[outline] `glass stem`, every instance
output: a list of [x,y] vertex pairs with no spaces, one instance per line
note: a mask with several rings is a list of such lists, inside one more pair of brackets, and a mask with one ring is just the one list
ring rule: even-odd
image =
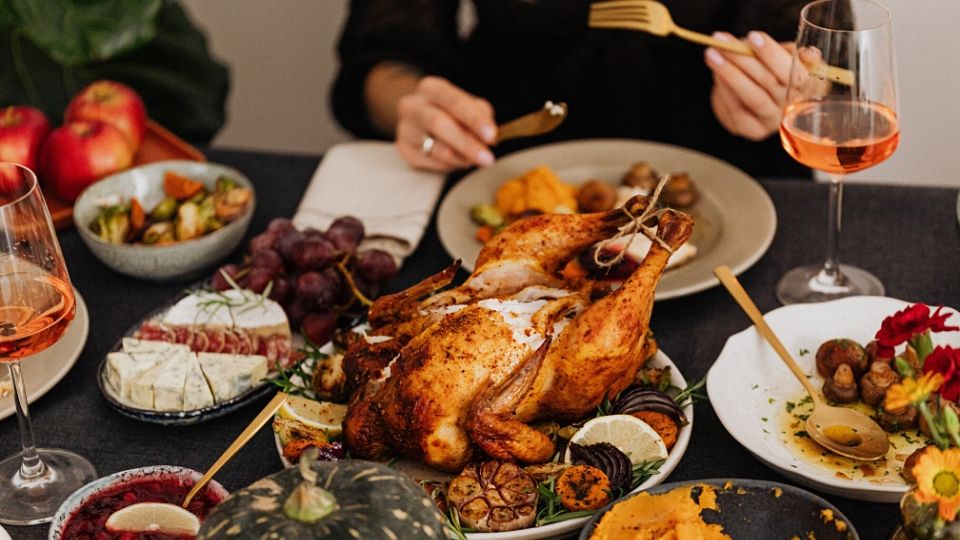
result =
[[842,213],[843,175],[835,174],[830,174],[830,189],[828,211],[828,228],[826,242],[826,256],[823,267],[817,279],[823,283],[829,285],[842,285],[844,280],[843,276],[840,271],[839,253],[840,249],[840,238],[842,227]]
[[23,449],[20,471],[20,476],[24,479],[30,479],[38,477],[45,473],[45,466],[38,454],[29,414],[27,396],[22,376],[20,362],[16,361],[8,364],[10,374],[14,390],[14,398]]

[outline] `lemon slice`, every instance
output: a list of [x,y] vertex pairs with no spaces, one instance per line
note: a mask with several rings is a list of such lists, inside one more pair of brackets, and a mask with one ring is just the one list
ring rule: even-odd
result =
[[339,437],[342,433],[342,424],[348,409],[347,405],[312,400],[301,396],[289,396],[279,410],[278,415],[283,418],[296,421],[313,428],[324,430],[330,438]]
[[107,530],[113,532],[144,532],[177,535],[196,535],[200,527],[200,521],[198,517],[182,507],[173,504],[148,502],[134,504],[117,511],[110,515],[105,524]]
[[[649,424],[631,415],[609,415],[595,418],[589,421],[571,437],[570,442],[582,445],[588,445],[603,442],[610,443],[626,454],[630,459],[633,465],[648,461],[653,461],[667,458],[668,452],[663,440]],[[563,459],[568,463],[572,462],[569,447]]]

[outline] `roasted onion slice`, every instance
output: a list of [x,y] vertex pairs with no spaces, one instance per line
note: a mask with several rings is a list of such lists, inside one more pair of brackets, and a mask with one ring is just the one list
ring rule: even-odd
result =
[[577,465],[588,465],[599,469],[605,473],[609,480],[611,490],[615,493],[619,490],[629,491],[632,478],[632,464],[630,458],[615,446],[605,442],[588,445],[570,444],[570,456],[573,463]]

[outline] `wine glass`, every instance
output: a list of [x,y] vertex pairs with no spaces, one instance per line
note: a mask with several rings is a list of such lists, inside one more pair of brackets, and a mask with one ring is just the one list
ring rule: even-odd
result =
[[896,80],[889,10],[870,0],[819,0],[806,5],[802,11],[780,132],[783,147],[794,159],[811,168],[826,173],[830,180],[829,215],[826,254],[823,264],[795,268],[784,275],[777,287],[777,297],[785,304],[823,301],[853,295],[884,295],[884,286],[875,276],[860,268],[839,264],[839,243],[842,224],[842,181],[846,174],[862,170],[884,161],[896,150],[899,140],[896,93]]
[[23,451],[0,462],[0,524],[27,525],[50,521],[58,507],[73,491],[96,478],[94,467],[83,457],[63,450],[39,449],[35,446],[20,362],[56,343],[69,325],[75,314],[75,298],[55,232],[35,175],[25,167],[10,163],[0,163],[0,363],[7,363],[12,381]]

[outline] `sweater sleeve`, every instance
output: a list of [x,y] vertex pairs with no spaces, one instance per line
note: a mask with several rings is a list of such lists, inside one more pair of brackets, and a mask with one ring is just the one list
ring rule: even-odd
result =
[[339,40],[338,51],[340,66],[331,95],[331,103],[335,116],[342,126],[358,137],[383,137],[373,129],[369,120],[364,97],[364,85],[368,72],[378,63],[391,61],[405,63],[425,73],[452,77],[459,65],[457,58],[461,46],[458,38],[457,17],[460,0],[351,0],[347,19]]
[[787,42],[795,40],[799,23],[800,11],[810,0],[740,0],[737,4],[735,21],[733,31],[734,35],[741,36],[752,30],[761,30],[767,33],[780,42]]

